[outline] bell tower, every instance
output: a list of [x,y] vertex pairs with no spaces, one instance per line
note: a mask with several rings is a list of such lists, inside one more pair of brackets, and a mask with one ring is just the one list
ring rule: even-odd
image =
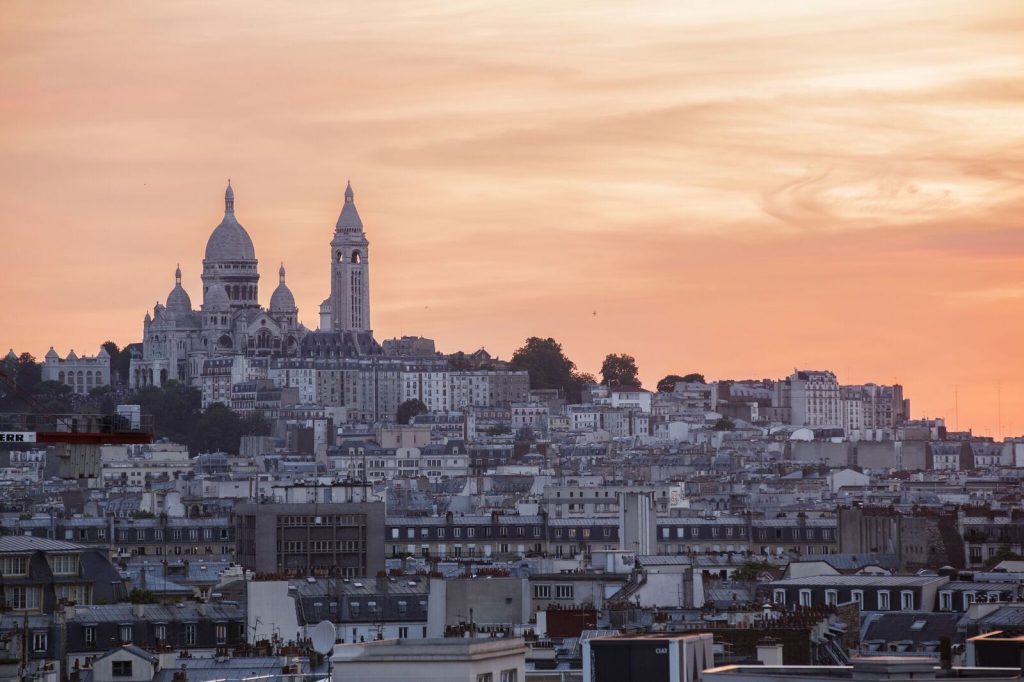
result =
[[370,331],[368,240],[354,203],[354,195],[350,182],[345,191],[343,207],[337,222],[334,236],[331,242],[332,254],[330,312],[331,331]]

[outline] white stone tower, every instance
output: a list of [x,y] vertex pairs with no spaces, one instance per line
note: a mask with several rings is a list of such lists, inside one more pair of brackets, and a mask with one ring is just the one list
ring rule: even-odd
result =
[[368,255],[368,241],[354,203],[354,195],[350,184],[346,187],[344,203],[331,244],[332,250],[332,273],[330,303],[330,331],[371,331],[370,321]]

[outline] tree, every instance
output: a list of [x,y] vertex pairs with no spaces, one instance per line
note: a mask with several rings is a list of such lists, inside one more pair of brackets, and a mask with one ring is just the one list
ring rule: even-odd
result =
[[41,381],[34,385],[32,392],[32,396],[45,414],[67,414],[73,412],[72,393],[70,387],[60,381]]
[[1023,558],[1020,555],[1012,551],[1009,545],[1001,545],[995,554],[987,558],[984,564],[986,568],[992,568],[1003,561],[1010,560],[1019,560]]
[[512,433],[512,430],[510,426],[503,424],[496,424],[489,427],[484,430],[485,435],[490,436],[495,436],[506,435]]
[[608,354],[602,364],[601,371],[602,383],[609,386],[627,386],[640,387],[640,382],[638,378],[638,367],[633,356],[626,354]]
[[110,358],[111,384],[127,384],[129,379],[131,355],[127,348],[120,349],[115,342],[108,340],[102,344],[102,348],[106,350]]
[[154,416],[154,435],[158,438],[165,438],[180,443],[191,443],[193,434],[201,416],[201,395],[199,391],[171,379],[162,386],[146,386],[125,400],[125,404],[136,404],[141,406],[141,412]]
[[666,376],[658,382],[657,387],[658,392],[673,392],[677,383],[706,383],[704,376],[698,373],[691,373],[683,376],[672,374]]
[[657,384],[657,391],[660,393],[669,393],[674,391],[675,385],[683,380],[683,377],[678,375],[670,374],[661,379]]
[[421,400],[414,398],[405,401],[399,405],[396,415],[396,422],[400,425],[408,425],[414,416],[428,412],[428,408]]
[[561,389],[568,403],[579,403],[583,385],[596,382],[591,375],[577,372],[576,365],[564,354],[561,344],[552,338],[542,339],[538,337],[530,337],[513,355],[510,363],[513,367],[527,371],[530,378],[530,387],[534,389]]
[[715,422],[712,429],[716,431],[731,431],[735,429],[735,424],[732,420],[727,417],[722,417]]
[[41,367],[32,354],[26,352],[12,359],[4,358],[1,362],[3,371],[12,382],[18,387],[18,391],[4,383],[0,383],[0,410],[7,411],[32,411],[30,407],[21,396],[33,394],[37,386],[41,381]]
[[751,559],[732,572],[731,579],[735,581],[746,582],[756,581],[759,574],[765,571],[769,571],[775,568],[775,565],[766,560],[756,559]]

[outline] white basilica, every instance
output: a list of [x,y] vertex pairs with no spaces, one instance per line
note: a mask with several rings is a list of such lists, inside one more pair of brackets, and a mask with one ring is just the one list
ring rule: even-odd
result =
[[171,379],[194,384],[208,358],[231,356],[296,357],[300,356],[343,357],[379,354],[379,347],[373,339],[370,324],[368,264],[368,243],[355,205],[351,184],[346,188],[343,207],[331,242],[331,275],[330,296],[320,305],[320,329],[312,333],[300,323],[294,298],[286,283],[283,263],[279,270],[279,281],[266,309],[259,304],[259,274],[253,241],[234,215],[234,192],[229,182],[225,194],[225,215],[207,241],[203,266],[203,302],[198,310],[193,308],[191,298],[182,286],[180,267],[175,271],[175,284],[164,304],[157,303],[144,319],[141,357],[132,358],[131,386],[160,385]]

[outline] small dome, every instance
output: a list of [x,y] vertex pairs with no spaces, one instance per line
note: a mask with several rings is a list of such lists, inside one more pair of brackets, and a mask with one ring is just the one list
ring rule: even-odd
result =
[[270,310],[274,312],[294,312],[296,308],[295,301],[292,293],[285,283],[285,269],[282,262],[279,271],[279,285],[272,294],[270,301]]
[[219,285],[215,284],[210,287],[205,296],[203,308],[205,311],[222,310],[226,310],[230,308],[230,301],[224,288]]
[[177,284],[168,296],[166,304],[167,311],[173,314],[182,313],[188,313],[192,312],[192,304],[189,296],[181,285]]
[[69,353],[66,359],[66,360],[70,361],[74,361],[78,360],[78,356],[74,351],[73,348]]
[[293,295],[289,288],[282,282],[275,290],[272,295],[270,301],[270,310],[274,312],[293,312],[296,307]]
[[[51,345],[49,351],[45,354],[45,359],[50,360],[59,360],[60,358],[59,354],[55,350]],[[12,348],[11,354],[13,354],[13,350]]]
[[253,242],[245,229],[236,219],[234,213],[234,193],[229,183],[225,196],[225,214],[223,220],[213,231],[206,246],[205,259],[210,262],[256,260]]
[[192,312],[192,304],[189,296],[181,285],[181,271],[179,265],[175,272],[175,286],[167,297],[166,306],[167,311],[174,315]]
[[109,358],[110,356],[108,352],[105,347],[101,346],[99,352],[97,353],[97,357],[100,358]]

